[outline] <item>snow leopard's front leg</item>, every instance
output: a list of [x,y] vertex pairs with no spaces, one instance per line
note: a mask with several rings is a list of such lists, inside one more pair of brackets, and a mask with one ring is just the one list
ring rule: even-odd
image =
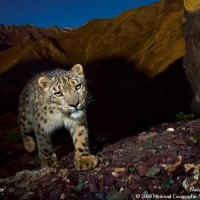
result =
[[55,153],[53,152],[51,140],[51,134],[50,134],[46,132],[45,131],[46,128],[42,126],[38,123],[38,124],[39,125],[35,126],[39,128],[35,128],[35,133],[38,147],[38,151],[39,157],[41,161],[41,168],[54,167],[58,166],[57,165],[57,157]]
[[89,149],[88,134],[88,130],[85,125],[76,125],[76,126],[73,130],[73,132],[71,129],[71,133],[73,140],[73,141],[75,148],[75,159],[74,157],[75,165],[76,169],[80,171],[83,170],[89,170],[96,167],[98,163],[98,159],[93,155],[92,156]]

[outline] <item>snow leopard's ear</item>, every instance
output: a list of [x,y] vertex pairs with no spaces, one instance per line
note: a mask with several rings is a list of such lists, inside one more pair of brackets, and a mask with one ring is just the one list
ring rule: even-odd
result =
[[42,89],[46,89],[48,85],[50,82],[51,81],[47,78],[45,77],[41,77],[38,79],[38,83],[39,85]]
[[71,70],[71,73],[74,75],[84,76],[83,72],[83,68],[82,65],[78,64],[77,64],[73,66]]

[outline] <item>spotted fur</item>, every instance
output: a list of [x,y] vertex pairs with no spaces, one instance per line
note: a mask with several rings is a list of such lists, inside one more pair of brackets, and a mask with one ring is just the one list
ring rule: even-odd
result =
[[[19,124],[22,133],[25,149],[29,152],[35,151],[37,142],[39,156],[41,163],[41,167],[55,167],[57,164],[57,158],[52,149],[51,138],[51,134],[57,129],[63,126],[70,132],[75,148],[75,165],[78,170],[87,170],[93,168],[97,165],[97,161],[96,157],[90,154],[88,142],[88,133],[86,115],[85,107],[86,105],[87,92],[86,83],[81,65],[77,64],[69,71],[61,70],[59,69],[42,73],[33,78],[26,86],[20,95],[19,108]],[[33,138],[28,134],[33,131],[34,131],[36,138],[36,144]]]

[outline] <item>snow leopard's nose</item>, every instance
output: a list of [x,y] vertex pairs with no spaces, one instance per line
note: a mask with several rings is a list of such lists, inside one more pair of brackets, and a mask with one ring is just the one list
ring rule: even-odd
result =
[[79,104],[79,100],[71,102],[68,104],[68,105],[73,108],[77,108]]

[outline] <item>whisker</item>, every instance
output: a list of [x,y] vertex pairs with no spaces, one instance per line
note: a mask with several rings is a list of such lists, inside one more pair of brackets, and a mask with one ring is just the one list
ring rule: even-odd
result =
[[94,96],[90,94],[88,94],[86,98],[88,100],[93,98]]
[[86,102],[87,104],[91,103],[95,101],[95,99],[91,99],[93,100],[87,100]]
[[92,99],[94,97],[92,96],[88,96],[87,99]]
[[94,96],[92,94],[88,94],[86,98],[86,102],[87,104],[90,103],[94,102],[95,100]]

